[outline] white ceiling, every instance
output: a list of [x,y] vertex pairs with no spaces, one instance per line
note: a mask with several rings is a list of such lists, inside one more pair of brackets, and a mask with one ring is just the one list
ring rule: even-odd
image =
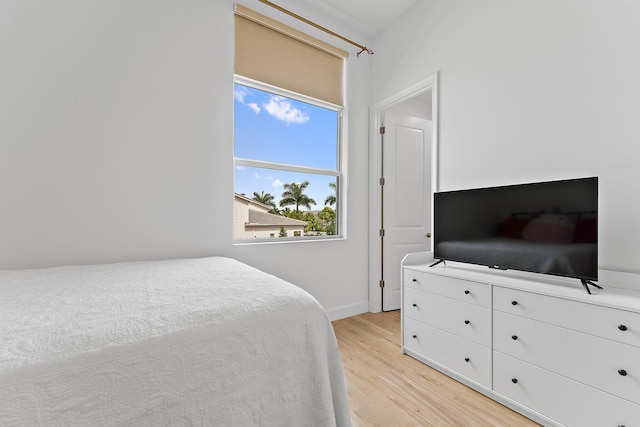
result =
[[359,33],[370,38],[374,37],[378,33],[383,30],[419,0],[298,0],[298,1],[318,10],[341,23],[352,28]]

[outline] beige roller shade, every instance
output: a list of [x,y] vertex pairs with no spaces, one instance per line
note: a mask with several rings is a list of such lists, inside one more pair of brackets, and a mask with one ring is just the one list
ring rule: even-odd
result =
[[348,57],[348,53],[240,5],[236,5],[235,24],[235,53],[234,70],[235,74],[338,105],[343,105],[343,80],[344,60]]

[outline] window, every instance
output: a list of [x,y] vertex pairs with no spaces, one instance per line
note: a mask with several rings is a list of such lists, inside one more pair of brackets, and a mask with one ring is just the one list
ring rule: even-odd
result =
[[268,238],[274,234],[279,237],[308,237],[331,236],[339,234],[338,221],[340,170],[340,132],[341,112],[339,108],[329,108],[300,100],[302,97],[293,94],[283,95],[281,90],[276,93],[267,91],[243,81],[234,85],[234,145],[235,191],[234,240]]
[[344,62],[348,53],[236,4],[235,29],[234,132],[234,238],[237,242],[252,239],[284,239],[319,238],[341,234],[338,219],[342,202],[339,189],[343,180],[340,160]]

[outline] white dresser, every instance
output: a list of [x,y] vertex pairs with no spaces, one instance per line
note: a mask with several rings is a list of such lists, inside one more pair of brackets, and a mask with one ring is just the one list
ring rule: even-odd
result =
[[640,426],[640,291],[640,275],[606,272],[600,274],[599,284],[606,288],[588,295],[578,280],[508,271],[496,271],[480,267],[454,263],[442,264],[432,267],[428,254],[410,254],[403,261],[402,349],[408,354],[544,425],[555,426],[596,426],[627,427]]

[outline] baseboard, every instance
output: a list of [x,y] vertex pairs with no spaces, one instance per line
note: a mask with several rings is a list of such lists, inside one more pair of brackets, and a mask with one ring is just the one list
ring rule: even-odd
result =
[[349,305],[326,310],[330,320],[333,321],[353,316],[364,313],[369,311],[369,302],[367,301]]

